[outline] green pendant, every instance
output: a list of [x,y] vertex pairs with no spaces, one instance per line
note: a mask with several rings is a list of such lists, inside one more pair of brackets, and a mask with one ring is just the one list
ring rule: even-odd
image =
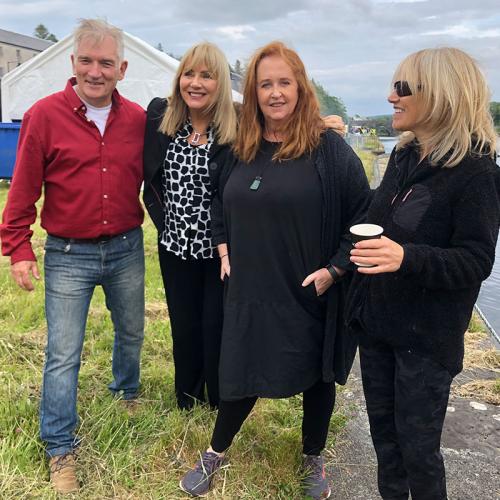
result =
[[261,183],[262,177],[257,175],[250,186],[250,190],[254,190],[254,191],[258,190],[259,187]]

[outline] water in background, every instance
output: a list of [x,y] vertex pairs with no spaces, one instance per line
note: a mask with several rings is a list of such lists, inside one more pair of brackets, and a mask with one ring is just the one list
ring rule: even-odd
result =
[[389,155],[392,151],[398,140],[398,138],[396,137],[379,137],[380,142],[384,145],[385,153]]

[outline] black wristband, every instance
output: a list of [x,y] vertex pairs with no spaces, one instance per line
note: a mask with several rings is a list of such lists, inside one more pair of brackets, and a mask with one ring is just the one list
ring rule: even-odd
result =
[[331,263],[326,266],[325,266],[332,278],[334,283],[338,283],[342,278],[342,277],[337,271],[334,266]]

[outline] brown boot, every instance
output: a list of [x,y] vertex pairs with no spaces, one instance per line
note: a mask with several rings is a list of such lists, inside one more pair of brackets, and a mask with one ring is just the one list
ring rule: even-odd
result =
[[49,462],[50,476],[50,481],[56,492],[64,494],[78,491],[79,485],[75,472],[76,470],[75,455],[70,452],[65,454],[52,457]]

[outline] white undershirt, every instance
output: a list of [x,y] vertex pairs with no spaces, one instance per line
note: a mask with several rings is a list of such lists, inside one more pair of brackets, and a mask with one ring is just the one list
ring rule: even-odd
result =
[[[106,123],[113,103],[103,107],[94,107],[84,100],[79,95],[79,97],[86,106],[86,116],[88,119],[93,121],[99,130],[102,137],[104,134]],[[75,90],[76,93],[75,87],[73,87]]]

